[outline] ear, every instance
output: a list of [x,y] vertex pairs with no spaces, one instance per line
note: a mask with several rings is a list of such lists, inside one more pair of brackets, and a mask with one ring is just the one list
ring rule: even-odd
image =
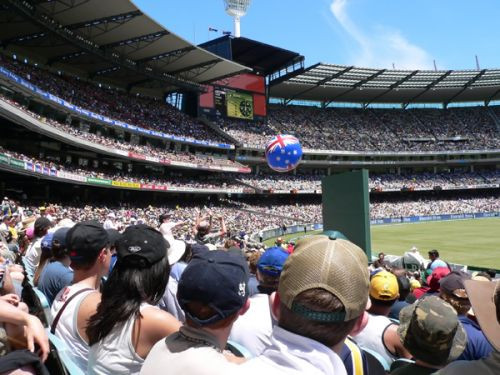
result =
[[353,328],[349,333],[351,336],[355,336],[359,334],[365,328],[368,323],[369,315],[365,310],[358,318]]
[[243,315],[247,312],[250,307],[251,303],[249,298],[246,299],[245,303],[239,311],[238,315]]
[[279,320],[280,316],[280,307],[281,303],[280,296],[278,292],[273,292],[270,296],[271,312],[273,317],[277,320]]
[[105,262],[106,260],[107,254],[107,250],[108,252],[107,248],[102,248],[98,256],[98,260],[101,262]]

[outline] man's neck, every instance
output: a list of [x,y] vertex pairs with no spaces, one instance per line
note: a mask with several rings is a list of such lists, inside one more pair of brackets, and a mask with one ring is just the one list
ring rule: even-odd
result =
[[74,270],[73,285],[77,284],[97,290],[100,286],[101,276],[91,269],[92,270]]
[[375,315],[379,315],[388,316],[391,309],[391,307],[383,306],[377,306],[373,304],[372,305],[368,311],[370,314]]
[[420,366],[429,368],[434,369],[440,369],[444,367],[445,366],[439,366],[430,364],[426,362],[416,359],[415,362],[415,364]]
[[212,335],[216,338],[218,345],[219,343],[219,348],[223,349],[226,347],[227,341],[231,332],[232,324],[227,327],[215,329],[213,329],[205,327],[199,328],[202,330]]

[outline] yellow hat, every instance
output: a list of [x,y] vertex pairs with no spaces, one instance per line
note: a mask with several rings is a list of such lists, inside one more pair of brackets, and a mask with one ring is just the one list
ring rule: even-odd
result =
[[415,289],[417,289],[421,287],[421,283],[418,280],[414,279],[410,281],[410,287],[412,292]]
[[393,300],[397,298],[399,294],[399,289],[396,276],[388,271],[382,271],[377,273],[371,278],[370,285],[370,296],[378,300]]

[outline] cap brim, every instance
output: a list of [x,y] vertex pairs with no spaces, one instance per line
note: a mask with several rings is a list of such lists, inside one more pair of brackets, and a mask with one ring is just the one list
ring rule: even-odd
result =
[[466,280],[464,284],[475,315],[481,327],[481,329],[490,343],[495,349],[496,351],[500,351],[500,325],[497,320],[496,307],[494,301],[494,293],[497,286],[498,282],[488,282],[473,280]]
[[186,246],[185,242],[179,240],[171,239],[171,238],[167,240],[170,246],[168,250],[168,260],[170,265],[172,265],[178,262],[180,258],[184,255],[186,247]]

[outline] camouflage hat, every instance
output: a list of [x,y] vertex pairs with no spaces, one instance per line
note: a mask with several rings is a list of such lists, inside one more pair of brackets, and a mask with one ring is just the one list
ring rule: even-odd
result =
[[400,313],[400,325],[398,328],[398,333],[401,341],[405,348],[417,359],[433,365],[443,365],[454,360],[464,351],[467,340],[467,336],[465,331],[458,319],[457,314],[451,305],[436,296],[428,296],[402,309]]

